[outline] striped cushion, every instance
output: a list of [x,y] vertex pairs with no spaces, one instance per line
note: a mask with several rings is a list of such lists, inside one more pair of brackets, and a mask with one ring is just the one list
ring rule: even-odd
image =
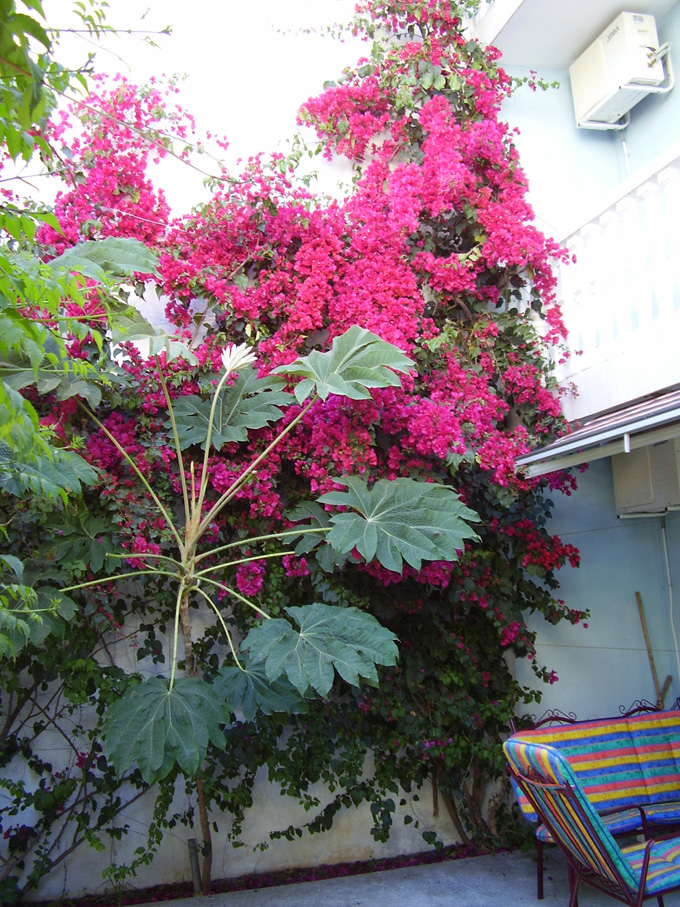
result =
[[572,803],[562,792],[548,788],[532,787],[532,791],[545,815],[550,817],[561,846],[572,854],[577,861],[618,887],[619,882],[611,867],[612,863],[622,880],[632,891],[637,891],[639,876],[632,864],[623,854],[590,801],[584,794],[569,762],[560,751],[551,746],[533,743],[527,743],[511,737],[504,745],[504,751],[509,762],[518,774],[525,776],[533,773],[549,784],[568,785],[573,791],[576,803]]
[[[670,824],[680,820],[680,711],[671,711],[636,715],[626,718],[603,719],[517,732],[511,739],[548,744],[566,756],[584,791],[597,810],[624,809],[633,805],[643,806],[651,824]],[[516,791],[522,812],[527,820],[536,825],[537,817],[527,799]],[[611,826],[615,834],[640,828],[640,820],[631,825],[632,819],[626,811],[626,818],[621,819],[622,826]],[[551,840],[544,829],[541,834],[542,840]]]
[[[650,861],[645,888],[645,894],[650,895],[660,893],[673,887],[680,886],[680,837],[664,841],[656,841],[652,844]],[[646,844],[642,843],[621,849],[623,854],[638,879],[638,890]]]
[[[619,835],[631,832],[635,832],[639,830],[641,825],[641,818],[639,810],[635,809],[628,809],[601,817],[604,825],[612,835]],[[537,838],[546,843],[555,843],[550,833],[543,824],[538,824],[535,834]]]
[[[599,815],[581,789],[576,774],[562,752],[548,745],[523,742],[512,738],[503,745],[508,762],[530,788],[543,813],[550,822],[561,845],[581,864],[608,880],[621,892],[620,882],[634,894],[639,892],[645,853],[649,847],[650,857],[644,889],[645,897],[659,895],[671,889],[680,887],[680,836],[671,839],[640,843],[620,848]],[[562,790],[536,785],[531,779],[554,785],[569,786],[573,799]]]

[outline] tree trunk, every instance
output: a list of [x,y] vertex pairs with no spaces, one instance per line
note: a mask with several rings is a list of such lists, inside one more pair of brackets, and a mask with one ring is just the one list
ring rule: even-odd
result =
[[211,879],[212,865],[212,841],[210,825],[208,817],[207,806],[204,787],[202,779],[197,778],[196,782],[197,798],[202,837],[203,837],[203,859],[201,876],[202,892],[203,895],[210,893],[212,885]]
[[[196,778],[197,803],[202,837],[203,841],[201,850],[203,857],[201,873],[201,880],[202,894],[206,895],[211,891],[212,883],[211,877],[212,871],[212,839],[205,791],[202,779]],[[194,658],[189,609],[189,592],[185,590],[180,603],[180,624],[182,631],[184,645],[185,661],[184,674],[188,677],[196,676],[198,672],[198,666]]]

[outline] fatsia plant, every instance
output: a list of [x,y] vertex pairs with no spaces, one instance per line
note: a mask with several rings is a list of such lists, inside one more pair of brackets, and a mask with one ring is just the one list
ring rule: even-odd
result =
[[[277,541],[295,545],[262,557],[300,554],[320,544],[328,545],[327,567],[356,550],[367,562],[376,559],[389,570],[400,570],[404,561],[418,569],[423,560],[456,560],[465,540],[477,537],[468,524],[478,519],[448,487],[408,480],[380,481],[372,488],[358,476],[337,479],[347,490],[325,494],[318,505],[292,515],[292,529],[211,547],[205,543],[210,527],[281,441],[300,423],[315,403],[333,394],[357,400],[369,398],[371,388],[395,387],[414,364],[396,347],[356,325],[335,340],[327,353],[314,352],[276,370],[278,374],[258,379],[253,368],[255,354],[246,346],[226,348],[222,360],[224,369],[209,402],[198,395],[183,397],[173,405],[158,357],[157,370],[168,408],[167,427],[176,449],[184,519],[177,520],[128,453],[102,423],[91,416],[128,463],[170,530],[174,544],[161,552],[113,555],[140,564],[139,569],[123,571],[106,578],[122,580],[154,574],[174,584],[175,608],[168,678],[133,679],[122,698],[109,709],[104,734],[109,756],[121,774],[136,762],[147,783],[164,777],[177,765],[188,775],[197,773],[210,743],[222,749],[227,745],[224,730],[239,707],[248,719],[259,709],[266,713],[299,711],[308,696],[327,696],[337,673],[347,683],[378,682],[376,666],[394,664],[398,653],[395,636],[364,610],[315,603],[287,609],[287,617],[272,617],[225,581],[224,572],[255,558],[243,554],[244,547]],[[214,502],[207,498],[210,448],[220,449],[227,441],[245,438],[246,432],[280,420],[296,399],[303,404],[285,426]],[[220,671],[208,680],[194,654],[191,615],[195,603],[205,603],[221,626],[227,653]],[[239,643],[219,597],[250,607],[259,620]],[[204,447],[202,468],[187,467],[183,451],[192,444]],[[300,377],[294,396],[287,391],[283,374]],[[63,589],[67,592],[101,583],[95,580]],[[342,509],[329,515],[332,504]]]

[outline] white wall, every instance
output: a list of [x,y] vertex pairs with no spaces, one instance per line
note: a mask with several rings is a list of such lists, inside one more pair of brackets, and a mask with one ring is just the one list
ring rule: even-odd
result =
[[[421,852],[430,849],[422,840],[422,831],[435,830],[445,845],[457,842],[446,810],[442,805],[438,818],[432,814],[432,793],[429,785],[419,792],[419,801],[413,801],[413,794],[403,794],[408,804],[408,811],[420,821],[420,829],[402,823],[406,810],[397,806],[392,834],[387,844],[376,843],[370,835],[372,819],[368,805],[340,812],[330,832],[271,842],[267,850],[257,849],[268,837],[270,831],[309,821],[311,816],[291,798],[282,796],[276,786],[269,784],[264,771],[258,776],[254,793],[254,802],[241,836],[246,845],[235,849],[223,833],[229,826],[229,817],[211,816],[220,825],[221,833],[213,833],[213,879],[220,879],[287,869],[377,859]],[[29,899],[43,901],[86,894],[102,894],[107,889],[102,880],[102,871],[111,864],[129,862],[136,848],[146,846],[146,830],[151,820],[152,800],[145,797],[120,818],[129,824],[128,834],[119,842],[113,842],[100,854],[84,845],[49,875]],[[159,853],[149,867],[142,867],[129,883],[134,889],[191,881],[187,839],[197,838],[200,846],[200,832],[178,825],[165,833]],[[177,808],[187,807],[187,797],[181,793],[176,800]],[[324,804],[327,796],[320,784],[314,791]]]

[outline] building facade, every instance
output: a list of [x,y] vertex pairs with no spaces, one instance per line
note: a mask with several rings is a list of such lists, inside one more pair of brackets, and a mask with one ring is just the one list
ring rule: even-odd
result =
[[[680,693],[680,661],[676,623],[680,626],[680,606],[672,592],[680,582],[680,411],[676,392],[680,383],[680,92],[673,84],[673,63],[680,53],[680,3],[649,0],[624,7],[608,0],[562,4],[554,0],[494,0],[481,8],[470,29],[479,40],[496,45],[503,53],[502,63],[511,75],[530,80],[507,101],[504,112],[510,125],[517,128],[516,142],[527,177],[538,226],[569,249],[576,261],[559,269],[559,294],[569,335],[570,360],[555,368],[564,392],[563,411],[576,430],[572,436],[517,463],[535,476],[563,467],[589,465],[578,477],[578,491],[556,501],[550,529],[581,549],[581,568],[562,574],[562,596],[570,607],[590,610],[588,627],[536,625],[538,658],[556,670],[560,680],[544,692],[543,707],[573,711],[580,717],[611,714],[641,698],[656,700],[657,692],[648,652],[651,648],[659,687],[667,686],[664,702],[669,706]],[[535,73],[542,82],[558,84],[544,91],[532,89]]]

